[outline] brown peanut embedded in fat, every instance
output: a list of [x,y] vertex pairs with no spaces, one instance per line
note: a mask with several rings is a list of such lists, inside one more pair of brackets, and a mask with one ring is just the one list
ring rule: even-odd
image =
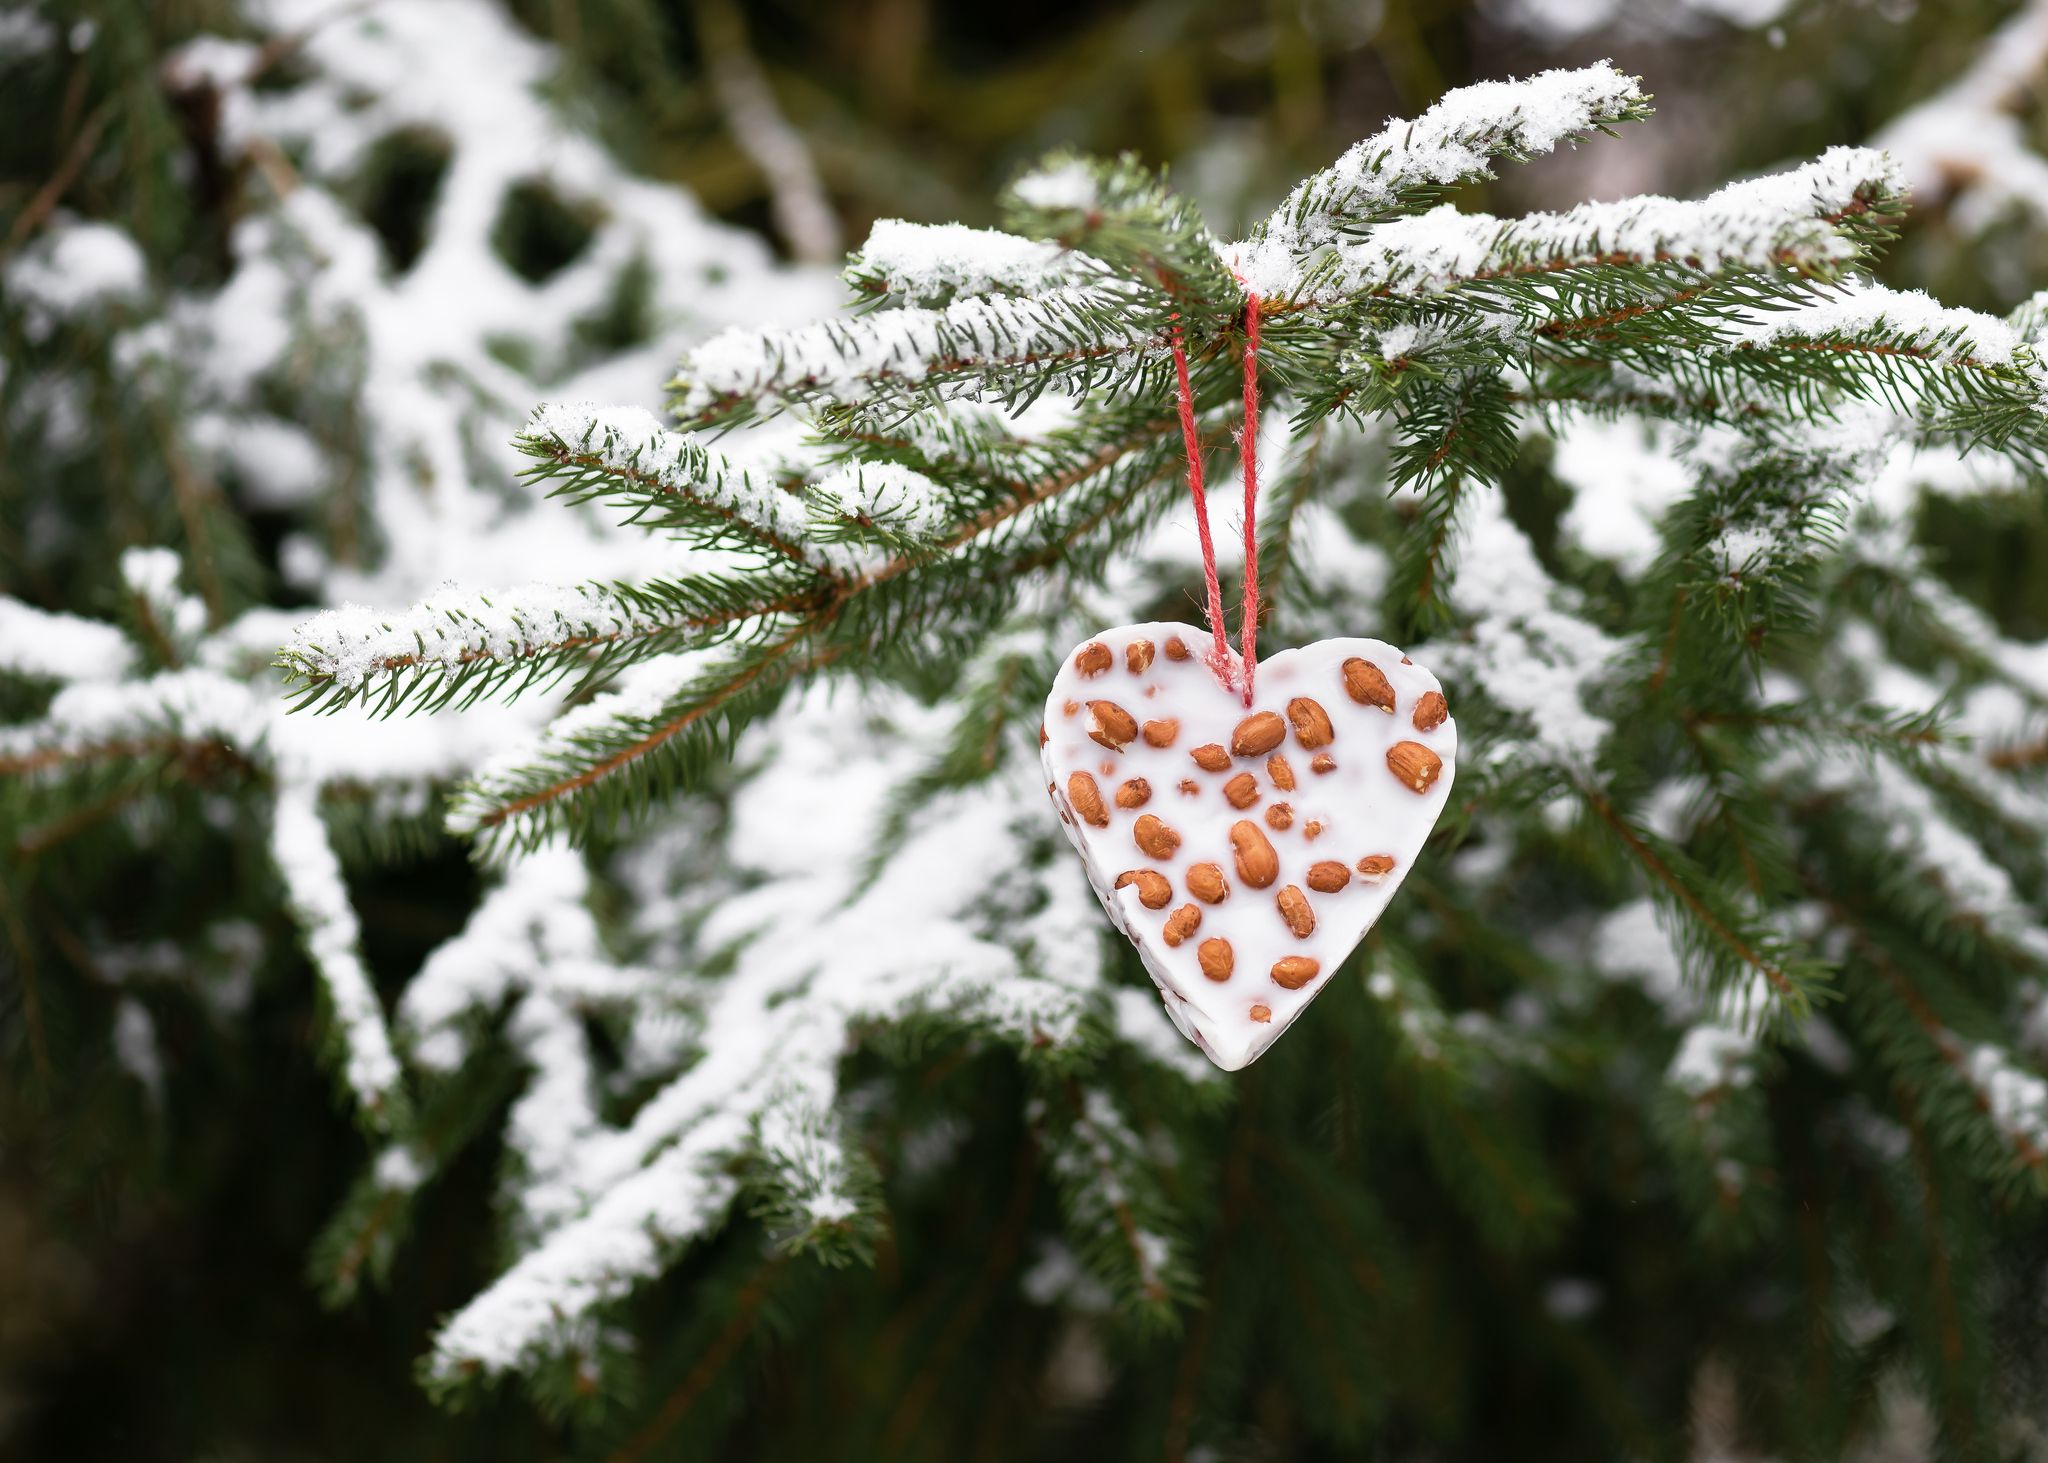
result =
[[1286,735],[1286,725],[1278,714],[1269,711],[1256,713],[1243,719],[1234,730],[1230,749],[1236,756],[1263,756],[1279,745]]
[[1202,920],[1201,910],[1195,904],[1184,904],[1170,915],[1165,922],[1162,933],[1163,941],[1170,947],[1177,947],[1199,928]]
[[1183,795],[1194,796],[1199,794],[1199,785],[1192,779],[1181,779],[1177,785],[1178,789]]
[[1277,831],[1283,831],[1292,825],[1293,815],[1291,805],[1281,802],[1272,805],[1266,810],[1265,819],[1269,827]]
[[1305,938],[1313,932],[1316,923],[1314,914],[1306,897],[1298,886],[1288,885],[1276,897],[1276,906],[1292,932],[1298,938]]
[[1134,717],[1115,703],[1104,700],[1095,700],[1088,703],[1089,710],[1088,735],[1099,744],[1112,750],[1121,750],[1138,736],[1138,727]]
[[1215,904],[1223,902],[1229,896],[1229,887],[1219,866],[1212,861],[1193,864],[1186,872],[1185,881],[1190,894],[1206,903]]
[[1303,835],[1304,839],[1311,842],[1318,838],[1324,830],[1324,825],[1319,821],[1312,820],[1303,827]]
[[1290,765],[1284,756],[1276,753],[1268,759],[1267,766],[1268,776],[1276,788],[1282,791],[1293,791],[1297,785]]
[[1133,831],[1134,842],[1142,851],[1155,858],[1170,859],[1181,844],[1181,836],[1154,815],[1144,814],[1138,818]]
[[1323,775],[1335,770],[1337,763],[1333,756],[1327,753],[1320,753],[1311,761],[1311,771],[1317,775]]
[[1229,753],[1219,744],[1210,743],[1193,748],[1190,754],[1197,765],[1205,771],[1217,772],[1226,770],[1230,765]]
[[1278,875],[1278,858],[1273,846],[1256,824],[1248,820],[1239,820],[1231,827],[1230,836],[1235,854],[1235,865],[1239,878],[1251,887],[1263,889],[1271,885]]
[[1442,772],[1442,759],[1428,748],[1412,741],[1404,741],[1395,744],[1387,753],[1387,764],[1397,779],[1417,793],[1426,792]]
[[1152,642],[1146,639],[1141,639],[1128,644],[1125,650],[1125,659],[1128,670],[1133,674],[1142,674],[1152,666],[1154,655],[1154,648]]
[[1374,663],[1354,656],[1342,663],[1342,675],[1346,691],[1354,701],[1360,704],[1376,706],[1391,715],[1396,709],[1396,696],[1390,682]]
[[1143,740],[1149,745],[1156,748],[1166,748],[1171,746],[1177,737],[1179,726],[1178,719],[1159,719],[1145,722],[1142,729]]
[[1228,941],[1221,938],[1211,938],[1201,942],[1198,948],[1198,961],[1203,974],[1212,981],[1221,982],[1229,979],[1234,969],[1234,953]]
[[1233,807],[1243,809],[1258,801],[1260,795],[1256,780],[1251,773],[1241,772],[1232,777],[1224,784],[1223,793]]
[[1342,862],[1324,859],[1311,865],[1306,874],[1306,882],[1311,890],[1321,893],[1333,893],[1341,890],[1349,884],[1351,873]]
[[1075,668],[1085,677],[1093,677],[1108,671],[1114,663],[1114,658],[1108,646],[1101,642],[1089,642],[1075,656]]
[[1135,884],[1141,904],[1148,909],[1161,909],[1170,901],[1172,896],[1171,884],[1164,876],[1153,870],[1131,870],[1120,874],[1115,882],[1115,888],[1122,888],[1129,884]]
[[1149,782],[1143,778],[1135,778],[1126,781],[1118,789],[1115,800],[1118,807],[1128,810],[1136,809],[1143,806],[1151,799],[1151,790]]
[[1392,855],[1376,854],[1362,857],[1355,866],[1361,877],[1371,882],[1380,882],[1396,867],[1396,860]]
[[1448,718],[1447,701],[1439,691],[1429,691],[1419,698],[1412,713],[1412,723],[1418,731],[1428,732],[1443,724]]
[[1249,1009],[1248,1013],[1249,1019],[1256,1023],[1264,1024],[1270,1022],[1272,1014],[1270,1007],[1264,1003],[1254,1003]]
[[1073,807],[1087,823],[1095,827],[1106,827],[1109,820],[1098,786],[1093,776],[1085,772],[1076,772],[1070,775],[1068,782],[1068,799]]
[[1329,745],[1334,739],[1334,729],[1328,715],[1318,702],[1306,697],[1296,697],[1287,704],[1287,716],[1294,728],[1298,744],[1307,751]]
[[1303,956],[1288,956],[1273,964],[1270,974],[1275,983],[1290,990],[1299,989],[1318,974],[1321,965],[1315,959]]
[[1179,636],[1171,636],[1164,643],[1164,652],[1169,660],[1178,662],[1187,660],[1191,654],[1184,641]]

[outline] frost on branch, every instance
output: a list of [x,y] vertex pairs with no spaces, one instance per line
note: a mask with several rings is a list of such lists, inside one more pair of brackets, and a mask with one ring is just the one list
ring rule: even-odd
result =
[[1301,182],[1247,243],[1236,249],[1237,265],[1248,286],[1268,295],[1286,295],[1317,250],[1365,227],[1413,210],[1440,189],[1490,175],[1493,159],[1524,160],[1618,123],[1647,115],[1646,98],[1638,82],[1604,62],[1584,69],[1549,71],[1522,81],[1483,83],[1454,91],[1412,122],[1397,122],[1352,146],[1332,167]]
[[280,667],[291,677],[346,693],[358,692],[374,679],[390,687],[421,686],[433,704],[432,685],[479,664],[510,667],[528,661],[540,668],[555,665],[564,650],[590,650],[665,628],[660,616],[642,612],[601,587],[559,588],[539,583],[492,594],[450,587],[399,613],[383,613],[358,604],[325,611],[299,626],[279,656]]
[[313,964],[324,985],[336,1041],[342,1052],[340,1071],[367,1121],[386,1129],[402,1118],[402,1079],[382,1009],[361,956],[359,926],[336,858],[321,820],[312,788],[296,786],[281,791],[274,808],[273,856]]
[[1527,728],[1526,749],[1506,740],[1495,745],[1496,757],[1532,756],[1564,768],[1585,767],[1596,757],[1611,725],[1590,706],[1603,680],[1615,673],[1622,646],[1595,625],[1574,613],[1573,594],[1552,582],[1495,497],[1476,496],[1459,520],[1459,573],[1450,598],[1470,619],[1459,641],[1423,650],[1425,660],[1454,667]]
[[1900,210],[1902,189],[1895,167],[1882,155],[1863,149],[1834,148],[1814,162],[1779,174],[1729,185],[1704,199],[1688,201],[1649,196],[1506,220],[1461,212],[1449,205],[1381,224],[1359,238],[1338,240],[1311,271],[1290,277],[1283,293],[1338,297],[1383,290],[1426,296],[1466,284],[1522,275],[1546,275],[1617,264],[1644,268],[1673,263],[1700,275],[1784,269],[1827,279],[1857,260],[1877,225]]
[[1022,399],[1048,389],[1071,390],[1085,386],[1105,364],[1144,345],[1153,332],[1119,323],[1118,295],[1101,286],[1058,286],[1029,299],[969,298],[940,309],[909,307],[765,334],[736,327],[688,353],[671,384],[674,411],[684,423],[710,423],[756,404],[849,403],[887,393],[987,391],[998,396]]
[[865,244],[849,258],[843,276],[855,290],[890,297],[909,305],[944,306],[956,298],[995,294],[1036,295],[1056,286],[1068,285],[1090,270],[1086,255],[1075,255],[1052,242],[959,225],[922,225],[898,219],[883,219],[875,224]]
[[[787,1230],[848,1226],[868,1212],[863,1160],[848,1151],[827,1116],[834,1109],[839,1058],[865,1023],[938,1015],[1025,1050],[1075,1042],[1093,970],[1044,965],[1034,954],[1034,932],[1060,930],[1052,920],[1027,920],[1002,942],[977,932],[995,911],[979,868],[955,855],[961,845],[1013,849],[1038,826],[1040,790],[1028,772],[971,788],[934,806],[869,882],[863,878],[863,852],[887,810],[891,786],[919,763],[911,733],[934,724],[934,714],[897,698],[881,711],[906,735],[879,755],[861,734],[864,717],[818,719],[823,697],[797,703],[775,723],[793,733],[743,800],[728,842],[728,886],[694,942],[697,961],[730,950],[734,970],[704,994],[702,1053],[645,1103],[626,1126],[583,1141],[559,1179],[589,1197],[449,1323],[436,1340],[431,1367],[444,1379],[523,1366],[586,1338],[594,1310],[662,1270],[678,1250],[721,1222],[741,1191],[728,1160],[759,1151],[763,1196]],[[1072,871],[1024,869],[1025,880],[1058,879]],[[896,936],[913,923],[921,932],[913,946]],[[829,804],[831,820],[808,815]]]

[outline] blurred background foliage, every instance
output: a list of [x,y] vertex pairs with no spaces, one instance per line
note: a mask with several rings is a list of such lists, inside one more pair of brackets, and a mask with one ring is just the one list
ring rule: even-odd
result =
[[[1985,0],[1337,0],[1043,0],[1027,6],[923,0],[507,0],[522,24],[563,48],[555,99],[641,174],[685,186],[712,213],[758,230],[786,254],[820,257],[885,216],[991,224],[994,192],[1016,169],[1057,144],[1160,160],[1230,234],[1358,137],[1466,82],[1610,56],[1655,92],[1661,117],[1628,143],[1550,157],[1458,201],[1503,212],[1648,191],[1684,193],[1836,143],[1861,141],[1963,72],[2014,6]],[[484,1282],[491,1142],[425,1195],[386,1289],[338,1311],[311,1304],[306,1254],[360,1161],[360,1141],[310,1061],[311,981],[258,969],[239,1041],[161,1018],[157,1035],[187,1110],[216,1116],[165,1141],[119,1072],[103,1001],[22,966],[1,1015],[32,1079],[0,1083],[0,1455],[23,1458],[543,1458],[588,1441],[508,1392],[455,1417],[434,1409],[409,1370],[435,1318]],[[633,1303],[659,1344],[644,1372],[678,1380],[599,1440],[620,1456],[757,1456],[755,1429],[784,1409],[858,1407],[879,1417],[877,1457],[1015,1456],[1028,1429],[1037,1457],[1125,1451],[1114,1392],[1064,1424],[1012,1389],[1000,1347],[933,1379],[965,1335],[1006,1337],[1018,1357],[1054,1354],[1053,1383],[1101,1371],[1096,1339],[986,1281],[996,1256],[1051,1199],[1023,1171],[1008,1190],[954,1194],[899,1176],[888,1197],[900,1234],[870,1281],[838,1284],[769,1259],[720,1305],[702,1288],[720,1255],[696,1255]],[[238,8],[221,0],[71,0],[38,8],[70,43],[64,62],[0,75],[0,261],[13,257],[55,206],[123,224],[166,286],[200,291],[224,279],[252,168],[289,169],[286,157],[224,162],[205,91],[167,87],[160,60],[194,34],[241,32]],[[1715,1456],[1731,1380],[1676,1370],[1621,1396],[1539,1297],[1449,1254],[1426,1277],[1472,1293],[1404,1296],[1405,1313],[1457,1325],[1494,1307],[1498,1337],[1418,1331],[1412,1352],[1357,1360],[1403,1397],[1415,1434],[1382,1437],[1369,1456],[1592,1457],[1590,1439],[1631,1438],[1640,1456]],[[214,612],[296,599],[278,555],[291,523],[181,477],[172,435],[155,411],[96,400],[94,480],[51,480],[0,439],[0,586],[33,602],[103,614],[120,607],[108,555],[37,535],[38,498],[74,491],[102,496],[115,542],[210,538],[215,576],[199,586]],[[48,841],[36,886],[111,889],[139,925],[203,935],[198,915],[242,876],[205,832],[217,769],[190,768],[161,816],[189,834],[135,867],[89,863],[46,827],[8,830]],[[1940,188],[1925,191],[1884,276],[1956,304],[2003,312],[2048,280],[2048,232],[2027,218],[1963,229]],[[2048,534],[2036,498],[2006,503],[2003,522],[1937,506],[1921,525],[1956,583],[2018,638],[2048,635]],[[379,872],[351,870],[372,966],[389,994],[463,920],[477,886],[462,850],[442,840]],[[421,250],[448,149],[419,130],[390,138],[361,170],[355,198],[399,270]],[[922,1106],[962,1101],[963,1173],[1030,1151],[1005,1074],[941,1064],[924,1076],[878,1065],[866,1080],[923,1084]],[[700,1368],[757,1369],[778,1335],[834,1325],[886,1341],[858,1372],[761,1370],[749,1421],[690,1406]],[[792,230],[755,137],[733,120],[751,99],[707,84],[707,69],[757,78],[813,168],[829,213]],[[537,186],[508,199],[492,237],[502,257],[540,279],[584,246],[584,206]],[[1443,1394],[1427,1360],[1492,1344],[1522,1359],[1491,1396]],[[1601,1166],[1617,1156],[1589,1147],[1579,1159],[1588,1234],[1652,1258],[1657,1238],[1603,1208]],[[1634,1314],[1706,1312],[1699,1268],[1644,1261]],[[630,284],[586,327],[592,353],[647,334]],[[1,903],[2,952],[41,948],[23,932],[49,911]],[[2012,106],[2037,144],[2048,140],[2041,76],[2028,77]],[[2014,1345],[2038,1342],[2039,1298],[1982,1296],[2012,1313]],[[285,918],[267,893],[263,949],[291,951]],[[1661,1437],[1645,1419],[1691,1411],[1691,1437]],[[277,85],[290,84],[289,41],[268,56]],[[1793,1386],[1751,1406],[1796,1407]],[[915,1334],[885,1328],[900,1313],[921,1318]],[[1302,1338],[1261,1338],[1294,1357]]]

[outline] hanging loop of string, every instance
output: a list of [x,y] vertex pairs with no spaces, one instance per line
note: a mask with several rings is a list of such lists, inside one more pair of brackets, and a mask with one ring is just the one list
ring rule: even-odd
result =
[[1243,487],[1243,526],[1244,560],[1240,633],[1244,704],[1249,708],[1253,699],[1253,683],[1257,665],[1257,631],[1261,601],[1258,582],[1258,547],[1256,524],[1258,485],[1256,454],[1260,398],[1257,359],[1260,341],[1260,297],[1247,291],[1244,344],[1241,359],[1243,419],[1240,435]]
[[1207,615],[1214,639],[1213,646],[1207,657],[1213,672],[1228,685],[1232,678],[1220,583],[1208,514],[1201,452],[1193,403],[1183,331],[1176,312],[1172,333],[1172,351],[1176,373],[1178,405],[1187,463],[1187,480],[1194,507],[1207,594]]
[[[1256,456],[1259,402],[1257,363],[1260,335],[1260,299],[1255,293],[1247,293],[1244,327],[1245,337],[1241,358],[1244,420],[1239,436],[1243,475],[1243,534],[1245,558],[1240,635],[1241,694],[1247,709],[1252,705],[1257,658],[1256,638],[1260,601],[1257,572],[1256,506],[1258,491]],[[1232,670],[1217,562],[1209,520],[1201,453],[1182,326],[1176,313],[1171,338],[1189,489],[1194,508],[1204,573],[1208,618],[1214,641],[1206,659],[1219,680],[1230,686],[1236,678]]]

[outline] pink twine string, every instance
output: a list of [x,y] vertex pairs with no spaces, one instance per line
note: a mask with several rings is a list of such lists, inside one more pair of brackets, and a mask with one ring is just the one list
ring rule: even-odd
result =
[[1207,658],[1214,673],[1227,685],[1232,679],[1220,583],[1208,514],[1202,462],[1183,334],[1176,313],[1172,336],[1172,351],[1176,373],[1178,405],[1187,462],[1187,479],[1195,511],[1207,596],[1207,613],[1215,642]]
[[1253,701],[1253,684],[1257,663],[1256,639],[1261,599],[1258,586],[1258,561],[1256,527],[1256,507],[1258,491],[1256,445],[1260,399],[1257,362],[1260,339],[1260,297],[1248,291],[1245,315],[1245,337],[1241,363],[1244,418],[1240,438],[1243,479],[1243,512],[1244,568],[1241,616],[1241,657],[1244,670],[1244,703],[1248,709]]
[[[1245,341],[1242,356],[1244,423],[1239,437],[1243,467],[1243,533],[1245,557],[1241,621],[1242,698],[1248,709],[1252,705],[1257,657],[1256,639],[1260,605],[1257,565],[1256,507],[1258,491],[1256,443],[1260,394],[1256,372],[1260,338],[1260,299],[1248,292],[1245,316]],[[1218,570],[1209,520],[1201,454],[1182,327],[1176,314],[1172,337],[1179,413],[1183,434],[1189,489],[1193,501],[1204,572],[1208,617],[1215,643],[1206,658],[1220,681],[1229,686],[1233,679]]]

